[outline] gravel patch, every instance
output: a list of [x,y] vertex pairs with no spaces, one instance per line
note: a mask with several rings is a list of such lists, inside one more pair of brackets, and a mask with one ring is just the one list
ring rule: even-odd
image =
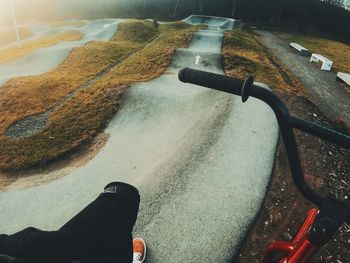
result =
[[24,138],[30,136],[35,133],[42,130],[45,126],[52,111],[50,111],[43,113],[29,116],[19,121],[8,127],[6,131],[6,136],[18,139]]

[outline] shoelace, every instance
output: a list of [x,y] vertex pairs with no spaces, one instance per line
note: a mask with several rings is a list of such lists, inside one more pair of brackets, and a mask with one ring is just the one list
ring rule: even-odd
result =
[[134,261],[138,262],[141,261],[142,257],[142,254],[140,253],[134,253],[133,256],[133,261],[136,262]]

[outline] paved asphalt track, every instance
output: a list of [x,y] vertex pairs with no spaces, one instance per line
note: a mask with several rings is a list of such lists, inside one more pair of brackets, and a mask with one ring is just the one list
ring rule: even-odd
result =
[[[84,26],[63,26],[57,27],[32,19],[34,20],[28,20],[17,26],[20,29],[27,30],[33,34],[27,38],[21,39],[21,43],[25,43],[29,41],[36,40],[44,37],[50,34],[56,34],[61,33],[67,30],[81,30]],[[85,22],[84,28],[90,22],[87,20],[83,20],[70,19],[66,20],[67,24],[73,24],[77,22]],[[18,45],[16,41],[8,44],[0,46],[0,51],[9,48],[15,47]],[[0,29],[0,34],[8,32],[14,32],[13,26],[5,28]]]
[[28,29],[35,33],[34,38],[37,38],[48,33],[59,33],[68,30],[77,30],[84,34],[81,40],[75,41],[65,41],[49,47],[39,49],[29,54],[14,61],[4,64],[0,64],[0,86],[10,79],[19,76],[29,76],[38,75],[49,71],[55,68],[64,61],[64,60],[74,48],[84,45],[90,41],[110,40],[117,30],[119,23],[124,20],[116,19],[100,19],[98,20],[87,21],[86,25],[82,27],[76,26],[67,26],[59,28],[53,28],[48,25],[38,25],[32,24],[28,25]]
[[[252,98],[243,105],[238,97],[179,82],[176,77],[180,67],[189,66],[223,74],[221,55],[223,28],[230,24],[214,18],[199,20],[209,25],[208,30],[201,30],[195,34],[190,48],[178,50],[173,62],[165,74],[154,80],[132,86],[125,97],[122,106],[106,130],[110,137],[107,143],[97,156],[82,167],[74,169],[66,176],[47,184],[24,190],[12,191],[0,193],[0,232],[12,233],[30,225],[47,230],[57,229],[94,199],[101,191],[106,184],[112,181],[121,181],[133,184],[140,190],[142,200],[138,220],[135,227],[135,235],[143,237],[148,243],[148,262],[230,262],[258,212],[262,203],[271,174],[278,135],[277,123],[271,110],[264,104]],[[197,55],[201,56],[199,64],[195,65]],[[187,22],[197,23],[197,19],[191,19]]]

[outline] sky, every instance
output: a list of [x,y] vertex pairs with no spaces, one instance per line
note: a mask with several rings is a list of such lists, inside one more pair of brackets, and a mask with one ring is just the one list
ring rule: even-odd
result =
[[4,21],[6,18],[7,20],[8,15],[7,15],[9,11],[8,12],[9,8],[9,2],[5,0],[0,0],[0,23]]
[[[46,14],[46,19],[55,19],[54,16],[64,12],[57,12],[57,10],[79,10],[78,6],[82,4],[85,6],[89,6],[91,10],[98,12],[99,8],[101,11],[101,6],[107,7],[118,1],[123,1],[121,0],[12,0],[15,4],[16,9],[19,20],[24,17],[28,18],[28,11],[34,17],[43,16],[41,15]],[[10,0],[0,0],[0,25],[7,23],[11,23]],[[78,17],[77,14],[70,13],[69,16],[71,17],[73,16]],[[350,4],[350,0],[345,1]],[[45,17],[40,17],[43,18],[45,19]],[[45,10],[45,12],[42,11]]]
[[[17,15],[20,18],[29,13],[33,14],[33,16],[34,16],[40,12],[40,14],[42,14],[49,11],[48,15],[49,17],[50,13],[49,10],[53,7],[57,7],[60,8],[62,2],[68,2],[67,0],[13,0]],[[10,0],[0,0],[0,21],[8,20],[8,18],[11,18]],[[73,2],[77,0],[71,0],[70,2]],[[45,12],[42,11],[45,10]]]
[[[111,10],[112,10],[116,3],[123,1],[128,3],[128,0],[12,0],[14,3],[18,19],[21,20],[21,18],[30,19],[34,18],[55,20],[74,17],[79,18],[79,13],[88,13],[92,17],[95,15],[100,17],[102,12],[104,14]],[[11,21],[11,9],[10,0],[0,0],[0,25],[7,21]],[[66,16],[62,18],[62,14]]]

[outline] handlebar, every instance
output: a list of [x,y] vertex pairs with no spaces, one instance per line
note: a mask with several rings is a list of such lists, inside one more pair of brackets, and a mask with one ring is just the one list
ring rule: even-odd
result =
[[[180,81],[197,85],[236,95],[241,96],[243,102],[247,101],[249,97],[253,97],[262,100],[270,106],[274,112],[278,122],[290,165],[291,171],[295,185],[305,198],[317,205],[318,207],[322,207],[325,198],[319,194],[306,182],[300,160],[296,141],[293,129],[298,129],[322,139],[338,145],[346,149],[350,149],[350,137],[346,135],[295,117],[291,117],[287,108],[280,98],[279,98],[268,89],[254,84],[254,79],[250,75],[245,81],[239,79],[193,69],[186,68],[179,71],[179,77]],[[346,202],[337,200],[349,209],[349,217],[346,221],[350,222],[350,205]]]

